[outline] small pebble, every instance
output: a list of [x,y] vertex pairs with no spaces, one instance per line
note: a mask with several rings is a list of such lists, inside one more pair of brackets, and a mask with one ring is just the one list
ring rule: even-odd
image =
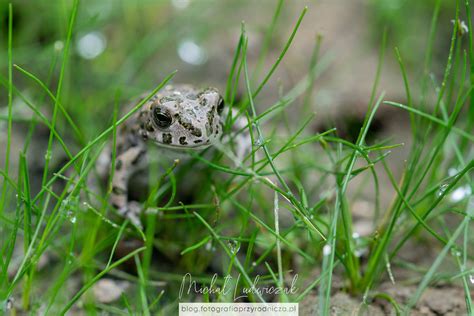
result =
[[104,303],[110,303],[115,301],[120,298],[121,295],[124,291],[129,285],[127,281],[119,281],[111,279],[105,278],[98,281],[93,287],[93,292],[95,297],[99,302]]

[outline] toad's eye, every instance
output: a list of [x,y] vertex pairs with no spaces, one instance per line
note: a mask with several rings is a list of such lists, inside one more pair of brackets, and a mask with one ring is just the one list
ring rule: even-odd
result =
[[156,125],[160,128],[166,128],[170,126],[172,122],[172,118],[169,113],[168,113],[164,111],[160,108],[155,108],[153,111],[153,120]]
[[219,114],[222,113],[222,112],[224,108],[224,101],[221,97],[220,99],[217,107],[217,110]]

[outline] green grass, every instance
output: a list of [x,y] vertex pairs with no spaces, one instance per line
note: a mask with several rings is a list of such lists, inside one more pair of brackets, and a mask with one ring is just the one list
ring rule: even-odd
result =
[[[149,193],[144,202],[143,231],[117,216],[109,205],[110,179],[100,190],[89,187],[89,180],[96,177],[94,165],[106,143],[116,144],[117,129],[155,93],[171,81],[188,81],[164,60],[158,74],[146,68],[157,60],[153,52],[163,50],[175,40],[168,32],[156,32],[157,22],[139,18],[148,15],[150,3],[113,7],[107,21],[116,27],[125,39],[119,49],[88,64],[73,52],[76,37],[105,23],[100,16],[90,17],[83,2],[61,3],[38,21],[54,15],[54,23],[44,26],[52,35],[43,46],[36,44],[33,30],[13,20],[30,10],[19,4],[8,5],[2,50],[1,101],[7,111],[0,118],[6,125],[5,144],[0,203],[0,310],[4,314],[14,297],[16,312],[66,314],[76,308],[95,315],[103,311],[113,314],[167,315],[176,313],[181,282],[187,272],[203,286],[213,283],[213,271],[232,276],[231,292],[253,287],[258,274],[260,285],[286,287],[290,275],[299,274],[298,293],[276,295],[277,302],[299,302],[316,295],[319,314],[330,315],[334,275],[343,276],[346,291],[358,299],[363,307],[373,304],[375,299],[389,302],[397,314],[410,313],[428,287],[443,279],[463,288],[467,312],[472,314],[473,238],[474,199],[471,195],[456,201],[451,198],[454,191],[463,187],[473,190],[474,62],[470,0],[450,7],[441,1],[430,2],[432,21],[424,20],[430,32],[417,35],[426,39],[424,62],[406,64],[421,55],[392,44],[395,23],[378,32],[379,58],[364,119],[354,143],[342,137],[334,126],[317,133],[313,127],[320,114],[315,99],[318,80],[335,59],[331,51],[323,53],[324,38],[315,34],[307,69],[298,80],[271,91],[287,55],[295,48],[307,14],[314,8],[292,7],[282,0],[266,5],[270,18],[264,22],[263,43],[257,54],[250,54],[250,39],[256,26],[242,21],[233,56],[226,59],[225,102],[247,120],[252,143],[252,150],[242,163],[232,155],[232,144],[219,144],[215,149],[189,153],[190,160],[153,162],[150,170]],[[371,127],[380,111],[390,108],[406,113],[412,130],[406,145],[373,135]],[[360,193],[354,178],[371,187],[369,201],[374,214],[374,229],[370,236],[357,237],[352,210]],[[417,291],[404,303],[377,288],[384,281],[393,278],[394,268],[413,270]],[[114,304],[100,304],[90,290],[103,276],[128,281],[130,286]],[[386,99],[391,86],[380,86],[385,64],[389,58],[400,67],[400,79],[405,89],[405,101]],[[408,244],[416,246],[426,242],[437,254],[431,265],[415,270],[401,255]],[[442,61],[436,59],[439,18],[448,11],[454,21]],[[231,302],[232,295],[186,296],[182,301]],[[177,28],[185,18],[194,19],[204,8],[196,5],[188,17],[166,20],[159,27]],[[393,152],[409,146],[402,173],[396,172]],[[120,106],[148,89],[149,95],[127,112],[120,111]],[[225,17],[208,25],[196,24],[196,33],[205,38],[213,26],[226,24]],[[43,128],[47,141],[38,153],[34,146]],[[26,139],[20,152],[12,151],[16,134]],[[32,117],[19,116],[14,107],[23,105],[32,111]],[[269,298],[257,292],[246,300],[261,303]],[[394,193],[390,204],[380,202],[384,191]],[[138,245],[123,254],[123,243],[131,241]],[[161,2],[152,8],[162,13],[170,5]],[[459,21],[466,17],[468,32],[461,32]],[[229,131],[236,117],[227,118],[225,130]],[[62,50],[53,47],[58,38],[64,41]],[[189,181],[194,188],[182,202]],[[160,149],[150,147],[151,155],[160,157]],[[44,156],[40,170],[35,170],[39,156]],[[230,9],[242,8],[242,4],[231,1]],[[113,174],[116,154],[113,149],[111,168]],[[39,267],[43,258],[49,260],[47,267]],[[389,187],[383,186],[381,178],[388,178]],[[37,65],[28,59],[38,55]],[[222,278],[215,283],[222,286]]]

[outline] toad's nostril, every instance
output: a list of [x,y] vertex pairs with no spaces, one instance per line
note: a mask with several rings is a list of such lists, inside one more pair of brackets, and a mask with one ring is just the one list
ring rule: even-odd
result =
[[165,144],[171,144],[172,142],[172,135],[169,133],[163,133],[162,136],[162,142]]

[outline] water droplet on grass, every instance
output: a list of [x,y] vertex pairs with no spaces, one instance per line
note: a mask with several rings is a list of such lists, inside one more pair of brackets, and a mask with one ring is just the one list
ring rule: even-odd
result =
[[440,186],[438,190],[437,195],[439,197],[443,195],[447,188],[448,188],[449,184],[445,183],[441,185]]
[[229,240],[228,242],[228,246],[231,252],[234,254],[238,253],[239,249],[240,251],[240,246],[241,246],[239,241],[233,240]]
[[329,256],[331,254],[332,248],[329,244],[326,244],[323,248],[323,255],[325,256]]
[[263,141],[262,138],[259,137],[259,138],[255,140],[254,145],[254,146],[259,147],[263,145]]
[[65,208],[68,207],[69,203],[69,199],[63,199],[61,202],[61,207]]
[[472,275],[469,275],[469,277],[471,284],[474,284],[474,275],[470,274]]
[[70,222],[74,224],[75,222],[76,224],[77,218],[74,211],[70,210],[68,210],[66,214],[67,217]]
[[452,249],[451,247],[451,253],[453,256],[460,257],[462,253],[460,253],[462,252],[453,247]]

